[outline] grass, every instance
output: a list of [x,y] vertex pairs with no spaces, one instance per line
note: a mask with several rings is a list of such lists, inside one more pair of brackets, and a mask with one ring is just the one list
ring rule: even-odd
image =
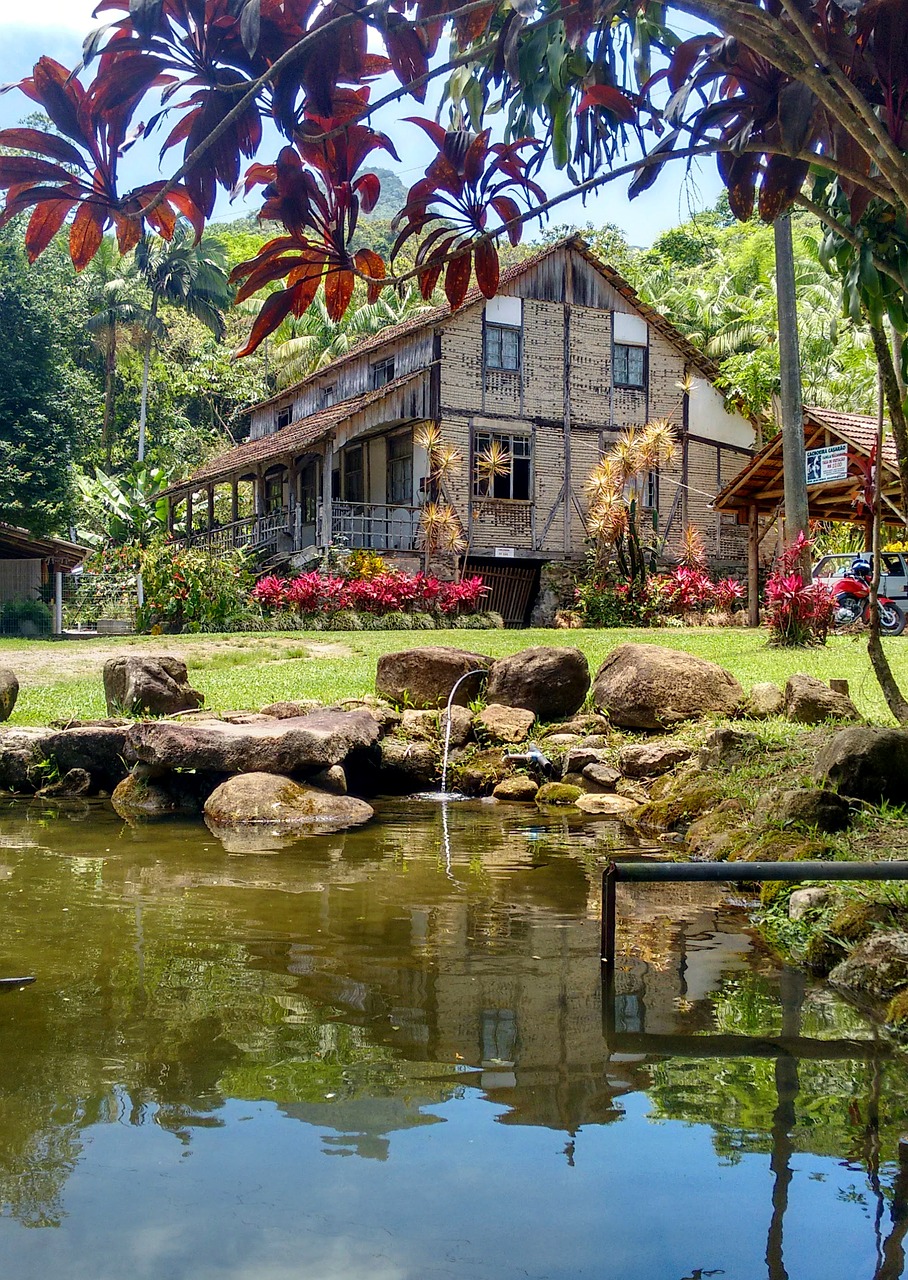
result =
[[[255,709],[278,699],[316,698],[327,703],[373,691],[377,657],[399,649],[444,644],[500,657],[532,645],[577,646],[587,655],[593,673],[612,648],[627,640],[676,648],[718,663],[733,673],[747,691],[756,682],[771,681],[783,686],[790,673],[805,672],[825,681],[835,677],[849,679],[852,698],[865,718],[884,724],[891,721],[860,638],[835,637],[823,648],[790,651],[767,648],[765,632],[745,628],[655,630],[622,629],[563,632],[548,630],[246,634],[225,636],[132,637],[99,641],[47,642],[0,638],[0,664],[14,669],[20,680],[20,695],[11,724],[38,724],[69,717],[89,718],[105,715],[101,673],[104,659],[122,651],[170,653],[186,660],[193,684],[206,694],[206,705],[214,709]],[[887,642],[894,675],[908,689],[908,637]]]

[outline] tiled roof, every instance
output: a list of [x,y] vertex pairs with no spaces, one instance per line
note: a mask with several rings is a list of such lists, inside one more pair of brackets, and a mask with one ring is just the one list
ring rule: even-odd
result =
[[375,402],[423,375],[422,369],[387,383],[381,387],[344,400],[311,414],[267,435],[248,441],[208,461],[189,478],[172,485],[166,492],[170,495],[186,492],[206,482],[285,455],[298,454],[327,437],[338,424]]
[[[780,492],[782,469],[782,440],[780,432],[752,457],[731,481],[720,490],[712,504],[719,510],[743,509],[768,492]],[[853,446],[862,454],[869,456],[877,437],[877,420],[875,416],[847,413],[816,407],[804,407],[805,441],[807,448],[823,447],[826,431]],[[896,449],[891,436],[885,436],[883,446],[884,476],[890,476],[884,483],[884,492],[898,484],[898,465]],[[858,483],[857,475],[852,473],[847,490],[842,482],[841,500],[834,496],[839,490],[830,490],[838,509],[827,511],[828,518],[849,518],[853,493]]]
[[[631,285],[615,271],[600,260],[579,235],[573,235],[547,245],[525,259],[505,269],[500,276],[499,293],[546,258],[567,247],[575,248],[605,280],[653,326],[680,350],[710,380],[717,375],[717,366],[700,351],[663,316],[648,304],[641,300]],[[468,291],[462,304],[456,311],[447,303],[421,312],[397,324],[383,329],[353,346],[350,350],[327,365],[280,392],[249,407],[250,412],[274,405],[353,360],[389,345],[408,335],[436,325],[472,306],[487,301],[477,286]]]
[[0,559],[40,559],[53,560],[60,569],[70,569],[81,563],[89,554],[90,548],[51,536],[37,537],[22,528],[4,523],[0,523]]

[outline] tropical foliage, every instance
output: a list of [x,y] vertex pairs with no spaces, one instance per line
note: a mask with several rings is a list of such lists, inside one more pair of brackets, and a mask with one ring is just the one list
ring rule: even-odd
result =
[[771,632],[771,644],[782,647],[802,647],[824,643],[833,620],[835,601],[833,594],[824,584],[806,579],[802,574],[801,566],[809,555],[812,543],[800,536],[781,553],[765,589],[765,621]]
[[442,582],[435,576],[422,573],[414,574],[385,570],[360,579],[311,572],[289,580],[271,576],[261,579],[252,591],[251,599],[267,610],[295,610],[302,614],[330,614],[350,610],[378,615],[394,613],[436,613],[448,616],[478,612],[488,594],[481,577],[472,577],[456,582]]

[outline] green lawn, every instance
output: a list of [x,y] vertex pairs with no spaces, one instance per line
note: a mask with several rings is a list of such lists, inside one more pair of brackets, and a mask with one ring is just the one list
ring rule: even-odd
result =
[[[610,649],[627,640],[678,648],[724,665],[747,689],[755,682],[771,680],[783,685],[789,673],[804,671],[826,681],[835,676],[849,679],[854,700],[865,717],[884,723],[890,719],[867,659],[864,640],[834,637],[824,648],[799,651],[769,649],[763,631],[697,628],[656,630],[488,631],[248,634],[225,636],[155,637],[57,642],[0,639],[0,664],[14,669],[20,681],[20,696],[11,723],[45,723],[52,719],[97,717],[105,714],[100,670],[106,657],[123,650],[181,655],[188,664],[193,684],[205,693],[207,705],[216,710],[256,708],[279,699],[315,698],[328,702],[373,691],[376,660],[384,652],[425,645],[448,644],[500,657],[531,645],[576,645],[586,653],[593,673]],[[908,689],[908,636],[888,642],[889,659],[902,686]]]

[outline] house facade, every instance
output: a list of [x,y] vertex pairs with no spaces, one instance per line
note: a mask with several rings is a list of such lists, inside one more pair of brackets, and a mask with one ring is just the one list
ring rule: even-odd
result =
[[[726,410],[711,363],[576,237],[558,242],[503,273],[499,293],[492,301],[472,290],[461,309],[434,308],[372,337],[302,382],[252,407],[249,439],[169,490],[171,527],[181,524],[193,542],[215,547],[241,545],[299,554],[337,544],[411,558],[419,549],[421,508],[431,494],[428,459],[419,442],[419,426],[431,421],[464,461],[457,474],[444,476],[440,499],[454,507],[466,538],[468,568],[487,573],[500,569],[529,581],[542,562],[578,560],[585,548],[584,482],[603,452],[622,430],[660,418],[673,422],[681,444],[675,462],[649,477],[646,499],[669,550],[687,522],[697,525],[714,562],[743,562],[745,551],[734,516],[719,516],[709,504],[752,454],[753,424]],[[476,458],[495,440],[507,462],[500,475],[483,475]]]

